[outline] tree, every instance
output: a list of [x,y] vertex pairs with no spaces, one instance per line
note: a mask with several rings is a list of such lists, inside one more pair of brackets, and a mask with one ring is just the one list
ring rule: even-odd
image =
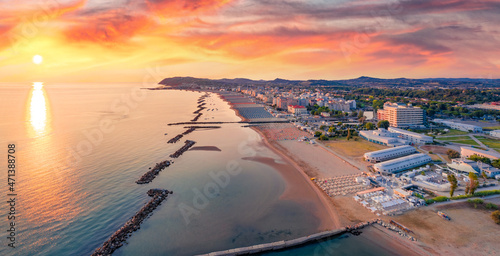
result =
[[329,140],[327,136],[323,134],[319,136],[319,140]]
[[357,117],[358,117],[359,120],[360,118],[364,117],[364,111],[360,110]]
[[485,157],[481,157],[477,155],[472,155],[467,159],[472,160],[477,162],[479,161],[487,164],[491,164],[491,160],[489,158]]
[[358,119],[359,123],[363,124],[366,120],[366,118],[367,117],[363,116]]
[[451,174],[448,174],[447,178],[450,184],[450,197],[453,197],[454,192],[458,186],[458,182],[455,175],[450,173]]
[[389,128],[390,124],[389,121],[385,120],[382,120],[378,122],[377,125],[378,128],[385,128],[385,129]]
[[500,168],[500,159],[496,159],[496,160],[491,161],[491,165],[496,168]]
[[447,152],[447,154],[450,159],[459,158],[460,158],[460,153],[454,150],[450,149]]
[[372,130],[376,127],[375,126],[373,123],[369,122],[365,124],[365,128],[368,130]]
[[316,137],[318,137],[322,135],[322,132],[318,131],[316,131],[314,135]]
[[496,224],[500,224],[500,210],[495,210],[497,211],[492,212],[491,216],[494,221]]
[[330,126],[328,130],[329,133],[331,133],[335,132],[336,128],[334,126]]
[[469,175],[469,182],[467,183],[466,190],[467,193],[467,187],[468,189],[468,193],[471,195],[473,195],[476,190],[477,189],[479,185],[478,178],[476,174],[472,172],[470,172]]
[[347,140],[350,140],[352,138],[351,129],[348,129]]

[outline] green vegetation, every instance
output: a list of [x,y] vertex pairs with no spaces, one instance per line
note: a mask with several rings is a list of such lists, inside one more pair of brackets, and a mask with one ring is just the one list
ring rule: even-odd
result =
[[434,203],[435,202],[434,199],[425,199],[426,204],[429,205]]
[[459,158],[460,158],[460,153],[454,150],[450,149],[447,152],[447,154],[450,159]]
[[455,190],[458,186],[458,182],[455,175],[450,173],[451,174],[448,174],[447,178],[450,184],[450,197],[454,197],[453,196]]
[[487,196],[491,195],[500,194],[500,190],[490,190],[486,191],[482,191],[476,192],[473,194],[475,197],[480,197]]
[[450,130],[443,135],[447,135],[445,136],[453,135],[466,135],[470,133],[468,132],[452,129],[448,129]]
[[476,146],[479,146],[474,140],[467,136],[456,136],[452,137],[437,137],[436,139],[438,140],[451,142],[464,144]]
[[318,131],[316,131],[314,135],[316,137],[318,137],[322,135],[322,132]]
[[385,129],[389,128],[390,124],[388,120],[382,120],[378,122],[377,125],[378,128],[385,128]]
[[490,159],[486,157],[481,157],[476,155],[472,155],[467,159],[472,160],[477,162],[479,161],[487,164],[491,164],[491,160]]
[[376,95],[382,98],[385,98],[389,96],[398,97],[420,98],[424,98],[432,100],[441,100],[445,99],[450,101],[458,101],[470,103],[483,102],[500,101],[499,91],[495,90],[459,89],[442,89],[420,90],[404,90],[384,88],[385,89],[373,88],[362,88],[351,91],[353,94]]
[[500,149],[500,140],[492,139],[480,136],[475,136],[477,139],[487,146],[494,149]]
[[477,175],[471,172],[469,174],[469,182],[467,182],[465,190],[465,193],[468,194],[474,195],[475,191],[478,187],[479,185],[479,183]]
[[425,199],[423,195],[420,194],[415,192],[414,195],[415,196],[419,198],[424,200]]
[[500,210],[495,210],[497,211],[492,212],[491,216],[493,220],[496,224],[500,224]]
[[483,130],[500,130],[500,126],[491,126],[489,127],[483,127]]
[[375,125],[373,123],[369,122],[365,124],[365,128],[368,130],[374,130],[375,129]]
[[497,209],[499,208],[498,205],[492,203],[488,203],[484,206],[488,209]]
[[434,202],[443,202],[451,200],[448,198],[449,197],[444,196],[440,196],[433,198]]
[[319,136],[319,140],[329,140],[329,138],[325,135],[323,134]]
[[467,202],[474,205],[474,208],[477,208],[478,205],[480,205],[484,204],[484,200],[480,199],[470,199],[468,200],[467,201]]

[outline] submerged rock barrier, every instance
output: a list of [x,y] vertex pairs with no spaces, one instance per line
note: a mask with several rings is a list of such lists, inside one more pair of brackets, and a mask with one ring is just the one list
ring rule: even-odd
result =
[[178,150],[174,153],[169,156],[173,158],[178,158],[180,156],[196,143],[195,141],[187,140],[185,141],[185,145],[183,146]]
[[159,173],[161,171],[172,164],[172,162],[168,160],[158,163],[157,162],[154,168],[153,168],[142,176],[139,180],[136,181],[137,184],[146,184],[151,182]]
[[168,194],[172,194],[173,192],[167,190],[159,189],[150,189],[147,193],[152,199],[145,205],[130,219],[117,231],[113,234],[111,236],[108,240],[104,242],[102,246],[96,249],[91,255],[94,256],[99,256],[110,255],[117,249],[121,247],[128,237],[130,237],[132,233],[140,228],[140,224],[161,204],[163,200],[167,199]]

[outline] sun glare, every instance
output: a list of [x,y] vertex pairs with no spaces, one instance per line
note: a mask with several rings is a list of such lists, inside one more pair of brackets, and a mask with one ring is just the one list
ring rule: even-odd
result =
[[33,63],[38,65],[42,63],[43,61],[43,57],[40,55],[34,55],[32,61],[33,59]]

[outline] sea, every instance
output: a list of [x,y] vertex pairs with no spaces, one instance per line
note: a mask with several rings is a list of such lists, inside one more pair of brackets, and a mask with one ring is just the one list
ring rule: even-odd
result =
[[[242,159],[255,156],[273,157],[280,162],[280,157],[262,145],[260,136],[254,130],[237,123],[225,123],[218,129],[198,129],[173,145],[166,142],[187,129],[182,125],[167,125],[171,123],[186,122],[194,118],[201,92],[173,90],[148,90],[141,88],[141,84],[54,84],[46,83],[8,84],[2,83],[0,88],[0,163],[2,175],[0,212],[2,216],[0,227],[2,239],[0,255],[89,255],[105,241],[150,200],[146,193],[151,187],[174,191],[168,197],[114,255],[193,255],[270,242],[292,239],[317,232],[319,221],[308,208],[291,200],[280,199],[287,185],[278,171],[265,164]],[[363,252],[349,255],[372,255],[391,254],[376,245],[348,234],[328,241],[277,253],[276,255],[342,255],[353,247],[363,246]],[[134,182],[157,163],[172,158],[168,157],[183,145],[185,139],[196,141],[196,146],[216,146],[220,151],[189,150],[174,161],[173,165],[165,169],[149,184],[139,185]],[[240,121],[228,104],[213,93],[209,93],[199,122],[235,122]],[[8,168],[8,159],[15,159],[15,167]],[[14,169],[14,175],[9,176],[8,169]]]

